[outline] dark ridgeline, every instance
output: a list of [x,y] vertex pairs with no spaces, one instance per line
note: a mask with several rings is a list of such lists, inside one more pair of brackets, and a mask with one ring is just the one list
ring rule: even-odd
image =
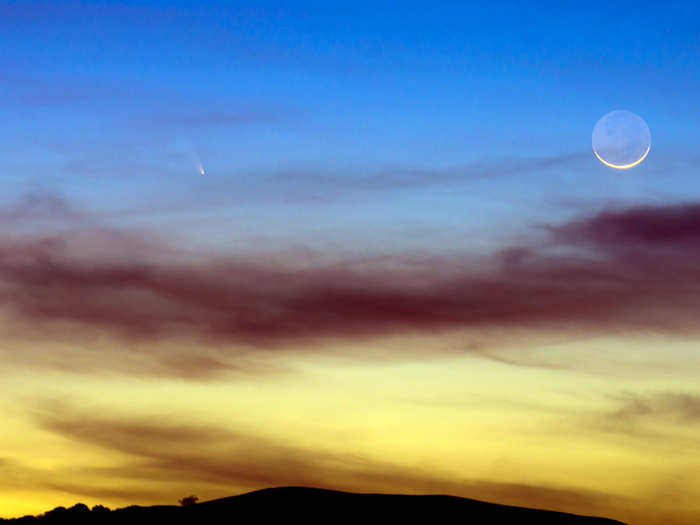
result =
[[231,497],[183,506],[154,506],[148,507],[132,506],[112,511],[99,506],[90,511],[87,506],[79,504],[67,509],[60,507],[37,517],[27,517],[0,521],[9,524],[29,523],[46,524],[117,524],[131,525],[143,523],[154,524],[192,524],[197,525],[220,524],[291,523],[331,523],[354,521],[361,523],[392,523],[405,522],[486,524],[597,525],[624,525],[615,520],[501,505],[452,496],[436,495],[419,495],[360,494],[302,487],[280,487],[261,490]]

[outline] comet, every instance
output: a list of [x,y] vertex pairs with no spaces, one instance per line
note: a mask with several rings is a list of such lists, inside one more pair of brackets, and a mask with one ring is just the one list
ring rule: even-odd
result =
[[199,155],[195,154],[196,160],[197,168],[200,174],[203,176],[205,175],[205,170],[203,166],[203,164],[200,158],[199,159]]

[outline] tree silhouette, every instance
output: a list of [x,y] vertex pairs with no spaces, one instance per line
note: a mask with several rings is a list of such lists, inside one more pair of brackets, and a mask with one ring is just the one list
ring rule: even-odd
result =
[[188,507],[194,505],[200,499],[196,496],[192,495],[179,499],[179,503],[184,507]]

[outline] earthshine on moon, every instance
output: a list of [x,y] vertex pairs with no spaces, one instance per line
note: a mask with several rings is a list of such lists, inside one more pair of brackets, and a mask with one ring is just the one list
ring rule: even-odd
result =
[[644,160],[650,151],[651,141],[650,131],[644,120],[632,112],[621,110],[617,110],[604,115],[595,125],[592,136],[592,143],[594,154],[606,166],[617,169],[628,169],[638,165]]

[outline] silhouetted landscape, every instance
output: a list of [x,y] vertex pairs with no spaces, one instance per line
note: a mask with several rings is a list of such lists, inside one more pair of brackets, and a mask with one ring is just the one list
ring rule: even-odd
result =
[[98,505],[91,510],[85,504],[77,504],[69,508],[59,507],[38,516],[30,516],[0,521],[4,523],[25,523],[29,522],[117,524],[148,523],[259,523],[297,521],[304,523],[334,523],[339,521],[358,520],[374,522],[384,519],[393,524],[398,520],[426,520],[430,523],[438,522],[489,523],[512,523],[591,525],[621,525],[619,521],[597,517],[590,517],[536,509],[509,506],[444,495],[359,494],[305,487],[284,487],[264,489],[231,497],[197,503],[189,502],[182,506],[131,506],[114,510]]

